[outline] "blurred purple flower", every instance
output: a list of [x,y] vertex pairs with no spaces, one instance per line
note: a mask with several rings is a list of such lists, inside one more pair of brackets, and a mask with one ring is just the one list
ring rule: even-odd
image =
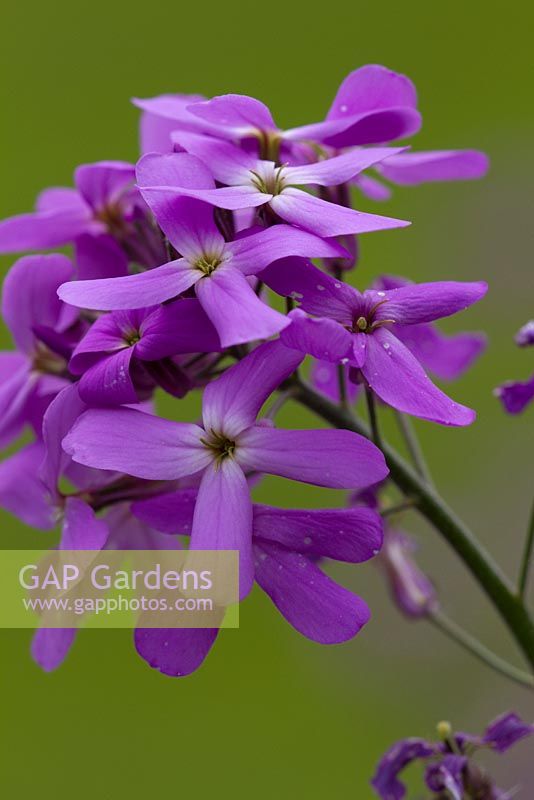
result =
[[[502,384],[494,390],[494,395],[500,399],[505,410],[511,414],[520,414],[534,399],[534,373],[531,378],[524,381],[509,381]],[[534,321],[528,321],[517,333],[515,339],[517,345],[521,347],[525,347],[534,345]]]
[[393,745],[380,761],[371,783],[381,800],[402,800],[406,795],[406,787],[399,779],[400,772],[412,762],[420,760],[425,764],[425,782],[437,800],[442,800],[446,797],[452,800],[462,800],[467,797],[483,800],[504,800],[506,795],[494,785],[493,781],[475,762],[473,757],[478,750],[489,747],[502,754],[520,740],[534,733],[534,725],[525,723],[512,711],[500,716],[489,725],[481,738],[461,733],[451,733],[449,723],[441,723],[438,727],[442,741],[433,743],[418,739],[405,739]]

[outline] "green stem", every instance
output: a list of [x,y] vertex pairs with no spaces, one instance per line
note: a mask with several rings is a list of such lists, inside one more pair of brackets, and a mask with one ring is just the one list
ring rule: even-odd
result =
[[[532,668],[534,669],[534,624],[510,583],[492,557],[469,529],[447,505],[433,487],[427,485],[415,471],[387,443],[383,443],[382,448],[390,470],[390,477],[406,496],[413,498],[417,509],[442,535],[466,565],[499,612]],[[369,428],[351,414],[339,408],[299,380],[295,397],[301,403],[335,427],[347,429],[371,438]]]
[[422,450],[411,420],[404,414],[400,412],[395,412],[396,419],[411,458],[417,471],[427,484],[433,485],[432,478]]
[[526,591],[534,542],[534,502],[533,504],[522,558],[518,586],[518,593],[519,597],[523,602]]
[[497,655],[446,615],[439,611],[430,612],[428,619],[443,633],[488,666],[510,679],[529,688],[534,688],[534,677],[530,674],[509,663]]
[[346,370],[344,364],[338,364],[337,366],[340,403],[342,409],[348,412],[349,406],[348,399],[346,374]]
[[370,387],[366,386],[365,391],[368,413],[371,431],[371,437],[375,445],[381,449],[382,448],[377,416],[375,399],[373,391]]

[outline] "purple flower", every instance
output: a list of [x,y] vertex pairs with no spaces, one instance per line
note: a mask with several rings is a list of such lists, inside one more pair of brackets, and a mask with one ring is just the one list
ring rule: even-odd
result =
[[[310,142],[315,142],[334,150],[350,147],[388,142],[417,133],[421,125],[421,117],[417,109],[417,97],[414,85],[407,77],[379,65],[367,65],[350,73],[343,81],[324,121],[283,131],[277,127],[268,108],[256,99],[240,95],[226,95],[189,105],[188,112],[213,128],[207,132],[236,140],[257,139],[261,150],[268,151],[271,143],[281,142],[283,154],[288,153],[294,157],[313,156],[313,150],[304,148]],[[394,155],[375,168],[380,176],[398,185],[413,185],[425,182],[473,179],[482,177],[488,169],[488,159],[482,152],[471,150],[444,150]],[[365,194],[375,200],[387,199],[390,190],[374,178],[362,174],[353,180]],[[177,129],[192,130],[190,118],[184,119],[183,113],[176,113]],[[160,110],[169,112],[169,108],[161,103]]]
[[[447,425],[468,425],[475,419],[475,412],[452,401],[431,382],[417,359],[396,335],[396,328],[422,324],[454,314],[482,298],[488,289],[485,283],[440,282],[406,286],[390,290],[368,290],[363,293],[322,273],[307,263],[295,261],[294,268],[275,278],[272,270],[268,281],[282,294],[291,295],[300,301],[301,308],[290,313],[293,324],[282,332],[281,337],[286,345],[311,354],[321,360],[347,364],[359,370],[368,384],[382,401],[402,412]],[[307,317],[305,311],[313,314],[314,318]]]
[[202,472],[191,538],[191,549],[232,549],[240,551],[240,574],[241,596],[245,596],[251,588],[254,572],[252,549],[252,508],[245,473],[251,470],[273,474],[321,486],[336,488],[355,488],[374,484],[386,476],[387,470],[382,453],[363,437],[344,430],[297,431],[277,430],[265,424],[256,424],[256,418],[265,399],[295,370],[303,356],[275,341],[262,345],[204,389],[202,426],[159,419],[130,409],[91,410],[83,414],[62,443],[75,462],[93,467],[123,472],[145,479],[172,480]]
[[437,800],[448,798],[452,800],[461,800],[465,797],[481,798],[481,800],[504,800],[506,795],[494,785],[493,781],[477,764],[473,758],[477,751],[490,746],[501,754],[518,741],[534,733],[534,726],[523,722],[515,713],[509,712],[496,719],[488,726],[483,737],[477,737],[451,731],[448,723],[442,723],[437,727],[441,737],[441,742],[433,743],[418,739],[406,739],[395,744],[381,759],[371,783],[381,800],[402,800],[406,795],[406,788],[398,777],[402,770],[414,761],[421,760],[425,765],[425,783]]
[[[369,618],[369,611],[364,601],[339,585],[323,573],[315,562],[321,557],[359,564],[375,556],[382,543],[382,527],[379,515],[368,509],[303,510],[295,509],[287,510],[254,504],[252,526],[255,579],[288,622],[305,637],[322,644],[340,643],[356,635]],[[217,630],[154,630],[136,630],[135,640],[138,652],[153,667],[168,675],[179,676],[188,674],[200,666],[216,639]],[[145,525],[168,534],[190,534],[194,525],[194,511],[197,494],[196,489],[184,489],[134,503],[131,510]]]
[[380,558],[380,562],[386,574],[394,598],[399,609],[407,616],[415,619],[426,616],[430,610],[435,609],[438,604],[436,592],[434,585],[418,566],[413,557],[413,552],[417,549],[414,541],[403,532],[389,527],[385,535],[384,544]]
[[[216,332],[197,300],[183,299],[160,307],[127,311],[116,311],[98,318],[74,350],[69,366],[72,375],[81,375],[79,390],[81,398],[87,403],[94,406],[137,403],[149,396],[157,383],[176,397],[183,397],[195,383],[195,372],[187,369],[187,361],[175,357],[180,354],[207,353],[220,350],[220,342]],[[204,366],[202,361],[194,359],[194,367]]]
[[[501,401],[505,410],[511,414],[520,414],[534,399],[534,373],[531,378],[524,381],[509,381],[504,383],[495,389],[494,393]],[[534,321],[528,321],[517,333],[515,339],[517,345],[521,347],[525,347],[534,345]]]
[[[75,188],[51,188],[42,192],[38,199],[36,212],[17,216],[0,222],[0,253],[6,253],[53,248],[71,243],[76,245],[76,259],[80,278],[87,278],[127,274],[128,256],[147,266],[153,265],[156,254],[145,246],[142,252],[131,250],[137,240],[133,224],[135,220],[140,224],[144,217],[142,200],[134,186],[135,174],[133,165],[123,162],[104,161],[80,166],[75,171]],[[150,228],[144,225],[144,236],[149,238]],[[158,241],[153,245],[158,251]]]
[[[328,237],[407,226],[407,222],[357,211],[317,197],[296,187],[309,185],[327,187],[345,183],[366,168],[401,150],[403,148],[370,148],[351,151],[319,162],[297,166],[278,165],[275,161],[258,159],[233,144],[209,137],[184,132],[178,135],[178,145],[204,163],[213,177],[223,187],[193,186],[179,170],[160,175],[158,181],[150,185],[143,181],[143,196],[151,206],[151,197],[158,192],[170,197],[177,194],[196,198],[219,208],[233,210],[264,207],[261,212],[266,220],[272,217],[324,237]],[[307,255],[301,251],[298,255]]]
[[[161,227],[181,257],[156,269],[135,275],[105,280],[82,281],[61,287],[59,294],[65,301],[78,306],[106,310],[141,308],[168,300],[193,287],[201,305],[217,330],[223,347],[271,336],[290,323],[287,317],[272,309],[259,298],[249,282],[249,278],[259,273],[273,261],[292,254],[305,253],[311,257],[332,257],[344,252],[340,246],[286,225],[280,225],[226,243],[214,221],[212,207],[200,201],[165,192],[147,192],[146,197]],[[141,186],[150,180],[162,180],[162,174],[168,176],[192,174],[194,183],[214,187],[214,182],[200,162],[187,155],[176,154],[167,156],[146,156],[138,166],[138,180]],[[219,191],[211,187],[208,191]]]
[[68,359],[83,328],[80,324],[78,311],[62,303],[57,296],[57,287],[73,277],[74,270],[71,261],[61,254],[24,256],[13,265],[4,282],[2,297],[2,314],[17,347],[17,352],[1,352],[0,357],[0,444],[7,444],[16,438],[27,423],[40,435],[43,414],[51,400],[70,380],[67,368]]

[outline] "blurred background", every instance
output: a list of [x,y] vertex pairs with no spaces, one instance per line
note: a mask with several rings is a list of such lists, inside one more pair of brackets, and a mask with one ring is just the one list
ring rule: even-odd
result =
[[[361,267],[351,278],[359,287],[384,270],[417,280],[486,279],[491,284],[487,300],[445,326],[447,330],[484,329],[489,335],[489,350],[466,377],[449,389],[455,398],[478,409],[478,423],[466,430],[450,430],[416,422],[437,485],[510,574],[515,577],[533,493],[533,408],[517,419],[505,416],[491,390],[504,379],[528,377],[533,368],[531,353],[516,349],[512,335],[533,314],[532,213],[534,106],[532,95],[531,6],[524,2],[501,5],[452,1],[439,7],[425,2],[296,4],[272,0],[267,4],[87,2],[18,3],[8,0],[2,12],[0,59],[2,94],[0,214],[5,216],[31,209],[37,191],[49,185],[69,185],[76,164],[103,159],[137,159],[137,113],[128,98],[168,92],[247,93],[266,101],[282,128],[322,119],[343,76],[364,63],[381,63],[412,77],[418,89],[425,125],[413,145],[419,149],[477,147],[490,153],[491,174],[482,182],[396,189],[394,199],[382,207],[362,200],[360,208],[412,220],[412,228],[363,237]],[[532,719],[534,705],[527,692],[494,675],[425,623],[406,622],[391,603],[375,565],[337,568],[335,575],[369,602],[374,618],[358,638],[344,646],[320,647],[297,635],[258,590],[242,605],[240,630],[226,630],[198,674],[172,680],[152,670],[136,656],[129,631],[89,631],[80,635],[67,662],[55,674],[42,674],[29,657],[30,631],[1,631],[3,764],[0,781],[3,796],[106,797],[180,796],[252,798],[372,798],[368,783],[379,757],[398,737],[433,735],[437,721],[448,718],[456,728],[477,733],[496,715],[511,708]],[[515,647],[479,589],[439,536],[414,515],[406,515],[402,525],[419,536],[421,562],[436,581],[446,611],[511,661],[521,663]],[[281,505],[343,505],[342,494],[269,479],[256,490],[258,499]],[[533,798],[532,743],[525,742],[490,766],[505,787],[523,784],[519,799]],[[2,512],[0,541],[3,549],[53,545],[55,536],[34,532]],[[194,419],[195,400],[179,405],[163,401],[164,414]],[[317,425],[313,418],[289,407],[281,416],[281,424]],[[4,327],[1,346],[12,347]],[[0,261],[4,274],[14,259]]]

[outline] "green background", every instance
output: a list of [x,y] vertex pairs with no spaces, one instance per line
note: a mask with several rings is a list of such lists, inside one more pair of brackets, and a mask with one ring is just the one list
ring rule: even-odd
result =
[[[532,211],[534,107],[532,85],[530,5],[451,2],[293,4],[276,0],[259,4],[73,2],[8,2],[2,13],[0,60],[2,95],[0,213],[4,216],[31,208],[36,193],[45,186],[68,184],[76,164],[101,159],[136,159],[138,115],[128,98],[175,91],[215,94],[231,91],[256,95],[268,103],[281,127],[321,119],[346,72],[372,61],[406,73],[417,83],[425,124],[415,143],[419,148],[479,147],[491,154],[492,170],[485,182],[400,189],[384,208],[365,201],[360,207],[413,220],[411,229],[365,236],[359,286],[382,270],[417,279],[488,279],[491,289],[488,299],[446,328],[484,328],[489,334],[489,353],[451,390],[456,398],[478,409],[479,421],[467,431],[417,424],[437,483],[512,575],[515,571],[532,493],[532,409],[521,418],[506,418],[490,390],[502,380],[531,374],[532,354],[513,347],[512,334],[533,313]],[[200,672],[186,679],[169,679],[149,669],[134,653],[129,631],[85,631],[60,671],[43,675],[28,657],[29,631],[1,631],[2,731],[0,786],[4,797],[110,797],[371,798],[368,782],[380,753],[400,736],[432,734],[436,721],[447,717],[460,729],[477,731],[496,714],[513,707],[533,717],[534,707],[526,693],[492,674],[423,623],[407,623],[392,606],[375,566],[337,568],[335,573],[370,602],[374,620],[357,639],[343,646],[322,648],[296,634],[258,591],[242,606],[240,630],[226,630]],[[435,578],[447,611],[510,659],[518,657],[504,629],[463,568],[434,533],[413,516],[404,525],[420,534],[421,560]],[[522,799],[533,797],[532,747],[527,742],[491,766],[506,787],[523,782]],[[257,494],[281,505],[342,504],[341,496],[269,479]],[[54,538],[32,532],[3,512],[1,538],[3,547],[40,547]],[[282,422],[310,426],[313,420],[289,409]],[[179,413],[165,402],[165,413]]]

